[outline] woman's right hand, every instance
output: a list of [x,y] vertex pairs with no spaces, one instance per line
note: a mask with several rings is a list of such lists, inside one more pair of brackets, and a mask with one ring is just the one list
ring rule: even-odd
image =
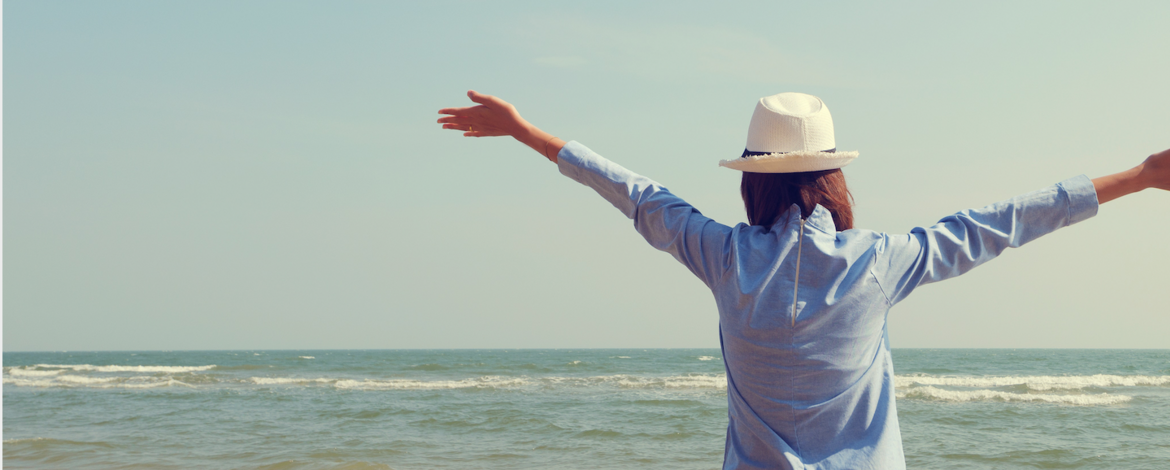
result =
[[1093,179],[1092,181],[1097,193],[1098,202],[1101,204],[1123,196],[1149,188],[1155,188],[1165,190],[1170,190],[1170,149],[1149,156],[1143,163],[1129,170]]
[[1149,156],[1140,166],[1139,177],[1145,180],[1147,187],[1155,188],[1165,190],[1170,190],[1170,150],[1166,150]]

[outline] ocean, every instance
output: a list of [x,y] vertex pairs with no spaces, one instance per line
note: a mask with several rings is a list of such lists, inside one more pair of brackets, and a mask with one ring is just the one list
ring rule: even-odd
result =
[[[45,352],[3,354],[3,465],[7,468],[478,469],[549,468],[625,469],[629,468],[710,469],[721,466],[727,420],[726,383],[719,349],[561,349],[553,350],[338,350],[310,351]],[[894,353],[898,409],[908,467],[941,469],[1078,468],[1170,469],[1170,350],[896,349]]]

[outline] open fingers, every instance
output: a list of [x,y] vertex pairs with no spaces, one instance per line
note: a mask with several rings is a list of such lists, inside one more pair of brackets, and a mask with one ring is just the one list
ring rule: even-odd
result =
[[489,137],[510,135],[500,130],[488,127],[481,127],[468,123],[446,123],[441,127],[444,129],[462,131],[464,137]]
[[449,122],[442,125],[443,129],[462,131],[464,137],[485,137],[509,135],[509,134],[497,128],[489,126],[482,126],[466,121],[460,122]]
[[460,115],[466,115],[474,111],[474,109],[484,107],[481,105],[476,106],[453,108],[443,108],[438,111],[439,114]]
[[473,90],[469,90],[467,94],[471,101],[481,104],[486,105],[491,103],[492,96],[484,94],[479,93]]
[[472,101],[489,107],[502,108],[506,107],[508,103],[494,96],[479,93],[473,90],[468,91],[468,96]]
[[481,127],[477,130],[475,125],[462,123],[447,123],[442,126],[443,129],[463,131],[463,135],[467,137],[483,137],[508,135],[498,129],[494,129]]
[[447,124],[442,127],[446,129],[461,131],[464,137],[482,137],[501,136],[506,134],[497,131],[489,130],[475,130],[474,127],[462,125]]
[[499,131],[489,130],[484,131],[476,130],[471,131],[463,132],[463,136],[468,137],[488,137],[505,136],[510,134]]
[[514,135],[509,131],[523,122],[516,113],[513,106],[499,98],[469,90],[467,97],[479,105],[466,107],[453,107],[440,109],[438,113],[446,115],[437,119],[444,129],[463,131],[465,137],[485,137]]

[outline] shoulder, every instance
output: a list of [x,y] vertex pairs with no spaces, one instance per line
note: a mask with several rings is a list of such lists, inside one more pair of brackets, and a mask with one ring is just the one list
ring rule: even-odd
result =
[[883,232],[877,232],[872,230],[855,228],[843,231],[836,232],[835,236],[838,242],[853,244],[874,244],[886,239],[889,235]]
[[892,234],[865,229],[851,229],[836,233],[835,244],[839,250],[851,252],[860,257],[868,253],[872,256],[880,256],[890,248],[907,244],[912,234]]

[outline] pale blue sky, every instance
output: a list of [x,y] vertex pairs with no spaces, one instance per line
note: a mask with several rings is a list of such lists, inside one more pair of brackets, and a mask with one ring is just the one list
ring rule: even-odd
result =
[[[896,233],[1083,173],[1092,177],[1127,169],[1152,152],[1170,147],[1169,3],[965,2],[786,4],[773,1],[750,4],[482,2],[9,2],[4,3],[4,350],[319,348],[718,347],[717,313],[706,287],[668,255],[649,248],[620,212],[528,149],[508,139],[465,139],[434,124],[438,108],[463,105],[469,88],[507,98],[533,123],[661,182],[708,215],[730,225],[744,220],[737,173],[715,164],[742,151],[751,113],[758,97],[791,90],[820,95],[834,113],[838,148],[862,153],[847,169],[859,226]],[[1170,347],[1169,274],[1170,194],[1147,191],[1103,206],[1099,216],[1007,254],[963,277],[919,290],[890,314],[893,347]]]

